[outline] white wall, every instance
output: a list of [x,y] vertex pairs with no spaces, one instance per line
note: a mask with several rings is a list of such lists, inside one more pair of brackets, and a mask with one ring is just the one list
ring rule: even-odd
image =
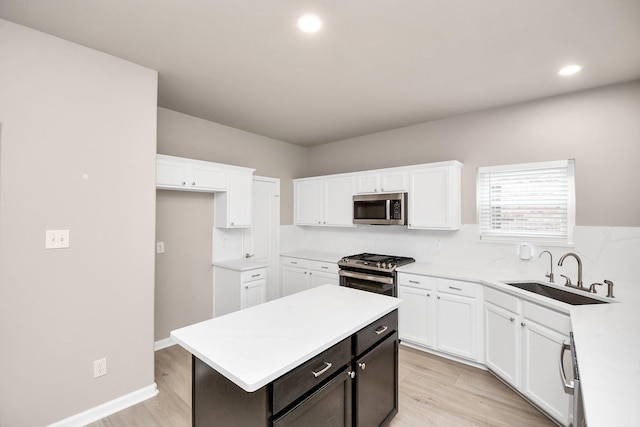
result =
[[568,159],[575,158],[577,224],[584,226],[609,226],[640,227],[640,169],[637,164],[640,156],[640,80],[454,117],[309,148],[308,156],[309,176],[457,159],[465,164],[462,173],[462,223],[476,224],[475,177],[477,167],[506,164]]
[[[154,386],[153,321],[155,174],[157,73],[127,62],[0,19],[0,126],[0,342],[0,426],[41,426],[67,418],[124,395]],[[70,229],[70,249],[44,250],[45,229]],[[93,379],[93,361],[106,356],[108,375]]]

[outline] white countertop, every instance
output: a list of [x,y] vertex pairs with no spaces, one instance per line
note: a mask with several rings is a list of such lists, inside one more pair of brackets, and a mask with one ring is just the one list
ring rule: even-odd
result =
[[218,261],[213,261],[213,266],[224,268],[237,271],[246,271],[255,269],[267,267],[269,265],[269,261],[266,259],[253,259],[237,259]]
[[576,306],[571,309],[571,320],[577,355],[588,427],[621,426],[636,426],[640,424],[640,307],[632,303],[590,306]]
[[395,309],[401,304],[399,299],[332,285],[325,285],[172,331],[171,336],[176,342],[240,387],[249,392],[253,392]]
[[301,250],[299,251],[293,251],[285,253],[281,253],[280,256],[313,260],[314,261],[329,262],[336,263],[345,256],[343,254],[339,254],[335,253],[318,251],[308,250]]

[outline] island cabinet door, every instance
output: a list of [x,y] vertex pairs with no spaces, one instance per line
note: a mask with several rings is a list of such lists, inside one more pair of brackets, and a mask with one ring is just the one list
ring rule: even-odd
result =
[[355,425],[359,427],[365,427],[386,425],[398,411],[398,337],[396,331],[379,344],[356,360],[355,373]]
[[308,397],[283,414],[274,419],[273,427],[299,426],[338,427],[352,427],[352,387],[351,368],[347,367],[334,378]]

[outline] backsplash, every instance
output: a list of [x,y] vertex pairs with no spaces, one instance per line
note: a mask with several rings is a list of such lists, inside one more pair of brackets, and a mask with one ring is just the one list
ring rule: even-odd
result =
[[300,250],[314,250],[332,252],[343,255],[367,252],[414,257],[416,261],[440,265],[493,270],[531,275],[531,277],[543,279],[549,267],[548,255],[538,258],[541,251],[548,250],[553,254],[554,272],[560,283],[560,273],[576,279],[577,268],[574,260],[568,259],[561,268],[557,266],[558,257],[568,252],[575,252],[582,258],[584,283],[601,282],[607,278],[617,283],[631,284],[640,293],[640,227],[576,227],[574,231],[574,247],[547,246],[532,244],[533,256],[527,261],[519,259],[517,244],[500,244],[479,242],[477,225],[469,224],[454,232],[411,230],[405,227],[387,226],[360,226],[348,228],[281,226],[281,252]]

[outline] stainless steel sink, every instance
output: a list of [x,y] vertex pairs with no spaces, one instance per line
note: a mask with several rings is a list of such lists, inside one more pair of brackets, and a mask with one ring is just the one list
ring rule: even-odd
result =
[[559,301],[572,305],[602,304],[608,302],[567,291],[535,282],[502,282],[508,285],[514,287]]

